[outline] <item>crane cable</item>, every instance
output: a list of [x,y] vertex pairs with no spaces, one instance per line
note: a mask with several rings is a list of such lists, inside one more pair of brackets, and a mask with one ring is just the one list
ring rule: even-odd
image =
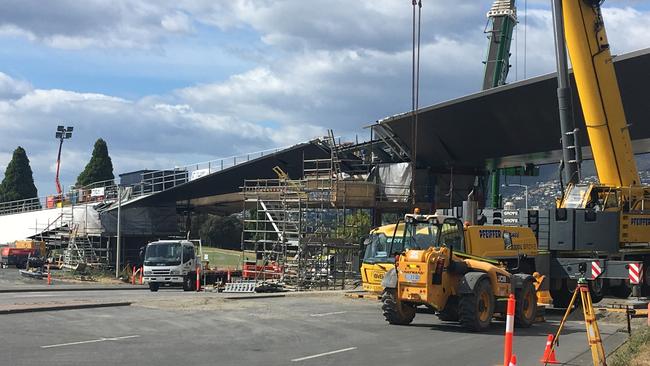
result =
[[[415,177],[417,158],[417,141],[418,119],[419,97],[419,86],[420,54],[421,32],[421,18],[422,0],[412,0],[413,13],[412,24],[412,109],[413,124],[412,129],[412,151],[411,158],[412,166],[411,189],[412,202],[416,203],[415,188]],[[416,6],[417,8],[417,22],[416,19]]]

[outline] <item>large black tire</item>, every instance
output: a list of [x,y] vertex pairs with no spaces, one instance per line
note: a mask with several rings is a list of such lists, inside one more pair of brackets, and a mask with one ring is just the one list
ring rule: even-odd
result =
[[416,308],[409,304],[405,304],[397,301],[396,290],[387,288],[384,291],[382,295],[382,308],[384,317],[390,324],[401,325],[409,325],[413,320],[416,313]]
[[190,274],[189,274],[185,276],[183,280],[183,290],[186,291],[193,291],[195,286],[195,281]]
[[588,281],[589,290],[592,301],[593,304],[600,302],[605,296],[604,287],[604,283],[602,279],[594,279],[596,280],[592,280]]
[[438,318],[442,321],[459,321],[458,301],[458,297],[453,296],[448,299],[445,308],[437,313]]
[[27,267],[28,259],[26,258],[22,258],[17,260],[15,265],[17,269],[26,269]]
[[[573,285],[568,284],[568,279],[562,279],[561,285],[559,289],[551,289],[550,291],[553,299],[553,303],[554,307],[559,308],[567,308],[569,304],[574,292],[576,287],[574,283]],[[576,305],[574,302],[574,306]]]
[[625,282],[627,281],[621,281],[621,283],[617,285],[613,286],[610,286],[608,289],[610,294],[615,297],[621,299],[627,299],[630,295],[632,291],[631,287]]
[[476,285],[471,294],[464,294],[459,297],[459,318],[461,325],[469,330],[478,332],[486,330],[490,325],[494,314],[495,300],[493,290],[488,279],[481,279]]
[[522,288],[515,290],[515,297],[516,301],[515,306],[515,325],[525,328],[530,327],[535,321],[537,310],[537,300],[536,291],[532,281],[532,280],[523,282]]
[[149,288],[151,292],[157,292],[159,289],[160,285],[161,284],[157,283],[150,282],[149,284]]

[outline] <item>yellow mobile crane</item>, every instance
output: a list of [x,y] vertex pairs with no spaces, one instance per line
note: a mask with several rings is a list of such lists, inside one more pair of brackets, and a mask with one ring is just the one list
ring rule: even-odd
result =
[[[600,6],[602,0],[554,0],[554,17],[558,66],[558,95],[562,133],[564,175],[567,185],[555,209],[550,212],[550,239],[548,245],[550,259],[544,272],[549,270],[551,281],[551,293],[557,306],[565,305],[577,279],[583,277],[592,280],[591,290],[597,289],[595,303],[606,290],[619,297],[628,297],[631,286],[643,295],[650,295],[648,268],[650,260],[650,187],[641,185],[633,153],[630,135],[613,64]],[[580,102],[599,180],[598,184],[581,184],[579,174],[580,150],[575,129],[572,130],[568,70],[566,63],[566,49],[571,60]]]

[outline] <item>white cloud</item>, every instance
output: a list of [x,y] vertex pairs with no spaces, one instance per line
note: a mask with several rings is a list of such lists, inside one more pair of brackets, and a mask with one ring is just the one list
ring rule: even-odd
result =
[[[411,9],[408,1],[380,0],[371,2],[274,0],[208,1],[191,0],[134,2],[89,0],[81,7],[77,1],[60,1],[48,9],[36,6],[36,0],[5,0],[14,4],[0,15],[0,34],[19,36],[52,47],[82,49],[90,47],[117,48],[155,48],[170,39],[200,32],[203,25],[220,29],[233,35],[253,33],[264,45],[255,51],[263,54],[250,69],[216,82],[205,82],[138,98],[122,98],[99,93],[82,93],[69,90],[34,88],[27,82],[0,73],[0,129],[7,131],[0,136],[0,167],[6,164],[14,147],[19,144],[27,148],[38,182],[50,182],[56,143],[52,135],[54,126],[61,124],[75,125],[75,135],[64,147],[64,182],[71,183],[87,161],[95,139],[101,136],[107,140],[117,172],[146,168],[163,168],[277,146],[285,146],[323,134],[326,128],[334,128],[337,134],[353,134],[374,120],[410,109],[411,35]],[[443,2],[424,2],[421,62],[421,106],[477,91],[481,84],[487,39],[483,32],[486,11],[492,2],[464,0],[452,6]],[[610,41],[616,54],[650,46],[649,12],[627,7],[609,7],[604,10]],[[527,77],[553,71],[554,59],[550,12],[545,2],[533,8],[529,3],[526,58]],[[518,25],[517,50],[514,44],[512,63],[523,77],[523,21]],[[50,183],[43,183],[42,194],[50,192]]]
[[627,52],[650,46],[650,11],[640,11],[627,6],[622,8],[607,7],[603,9],[603,17],[607,31],[608,39],[614,54]]
[[171,1],[140,1],[136,2],[127,0],[84,0],[82,4],[75,0],[60,0],[44,3],[38,0],[3,0],[3,10],[0,14],[0,35],[24,35],[30,40],[39,41],[51,47],[66,49],[79,49],[91,47],[110,48],[151,48],[173,34],[192,32],[191,19],[181,11],[177,9]]
[[6,74],[0,72],[0,100],[9,99],[14,99],[24,95],[32,89],[31,84],[25,81],[15,79]]
[[0,130],[4,131],[0,139],[0,166],[6,166],[15,147],[21,144],[27,151],[42,194],[51,193],[53,186],[46,183],[53,179],[53,166],[58,145],[53,137],[55,126],[61,124],[75,126],[72,139],[65,142],[62,169],[62,181],[66,184],[71,184],[87,162],[95,140],[100,137],[106,138],[117,173],[144,168],[166,168],[176,165],[180,165],[267,148],[292,144],[318,135],[321,129],[306,125],[299,128],[292,126],[268,127],[256,122],[229,115],[212,112],[197,112],[188,104],[163,103],[151,97],[133,101],[97,93],[82,93],[53,89],[33,89],[14,99],[0,100]]
[[172,14],[167,14],[162,17],[161,22],[162,27],[166,30],[171,32],[182,33],[188,33],[192,31],[192,26],[190,18],[185,14],[181,12],[176,12]]

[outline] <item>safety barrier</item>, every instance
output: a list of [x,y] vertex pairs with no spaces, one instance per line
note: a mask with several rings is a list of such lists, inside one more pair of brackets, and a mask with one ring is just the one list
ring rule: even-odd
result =
[[135,266],[132,267],[132,272],[131,281],[132,285],[136,285],[136,275],[137,277],[139,272],[139,281],[141,285],[144,283],[143,274],[143,267],[138,268]]
[[503,366],[509,366],[510,361],[513,356],[512,352],[513,348],[514,319],[515,309],[515,298],[513,294],[510,294],[507,304],[506,328],[505,333],[504,356]]

